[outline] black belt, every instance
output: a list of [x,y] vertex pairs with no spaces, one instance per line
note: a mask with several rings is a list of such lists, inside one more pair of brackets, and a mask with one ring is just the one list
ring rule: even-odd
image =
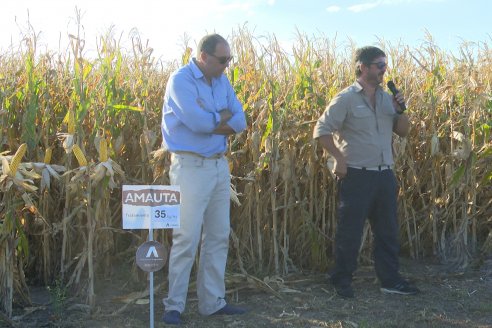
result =
[[349,166],[350,167],[356,169],[366,170],[371,171],[381,171],[393,169],[391,168],[394,166],[390,165],[378,165],[380,166],[371,167],[367,167]]

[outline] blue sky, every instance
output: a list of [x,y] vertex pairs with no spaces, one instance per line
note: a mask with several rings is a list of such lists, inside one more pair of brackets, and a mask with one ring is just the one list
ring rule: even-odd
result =
[[288,52],[298,30],[309,36],[325,36],[341,46],[354,42],[358,46],[377,44],[379,38],[394,44],[400,43],[414,47],[421,45],[426,38],[426,31],[430,33],[438,46],[445,50],[455,51],[463,41],[490,43],[492,36],[490,17],[492,10],[492,1],[486,0],[300,0],[140,0],[10,0],[2,3],[0,14],[0,53],[6,50],[11,43],[18,46],[22,33],[27,32],[28,20],[38,35],[38,48],[64,51],[68,45],[68,33],[76,34],[75,11],[76,6],[81,10],[87,52],[94,51],[96,47],[96,37],[105,34],[113,25],[116,38],[121,38],[123,47],[129,47],[129,35],[134,27],[138,30],[142,40],[148,41],[156,56],[168,60],[179,58],[183,45],[184,34],[190,37],[192,48],[204,34],[215,31],[226,37],[245,24],[254,36],[275,35]]

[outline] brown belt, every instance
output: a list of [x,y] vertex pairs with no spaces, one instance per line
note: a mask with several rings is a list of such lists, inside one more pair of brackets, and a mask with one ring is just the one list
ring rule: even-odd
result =
[[186,151],[174,151],[175,154],[184,155],[189,155],[204,159],[219,159],[223,157],[224,155],[224,153],[218,153],[211,155],[213,156],[206,157],[194,152]]

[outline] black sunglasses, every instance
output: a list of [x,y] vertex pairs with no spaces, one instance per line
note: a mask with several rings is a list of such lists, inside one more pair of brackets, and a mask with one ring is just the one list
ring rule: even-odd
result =
[[219,63],[223,65],[230,62],[233,58],[233,56],[229,56],[219,57],[212,54],[208,54],[211,56],[216,58],[219,62]]
[[387,67],[387,63],[383,62],[371,62],[373,63],[369,63],[369,65],[377,65],[375,66],[379,69],[382,69]]

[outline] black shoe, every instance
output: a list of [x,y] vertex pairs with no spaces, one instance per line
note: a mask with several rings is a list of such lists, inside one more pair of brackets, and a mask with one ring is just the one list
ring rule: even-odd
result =
[[420,293],[420,290],[406,281],[403,281],[391,287],[387,286],[383,286],[380,288],[381,292],[389,294],[411,295],[412,295]]
[[171,310],[164,313],[163,320],[164,323],[172,325],[179,325],[181,322],[180,316],[180,312],[175,310]]
[[340,296],[344,298],[354,298],[354,292],[351,285],[347,285],[335,285],[335,289],[337,294]]

